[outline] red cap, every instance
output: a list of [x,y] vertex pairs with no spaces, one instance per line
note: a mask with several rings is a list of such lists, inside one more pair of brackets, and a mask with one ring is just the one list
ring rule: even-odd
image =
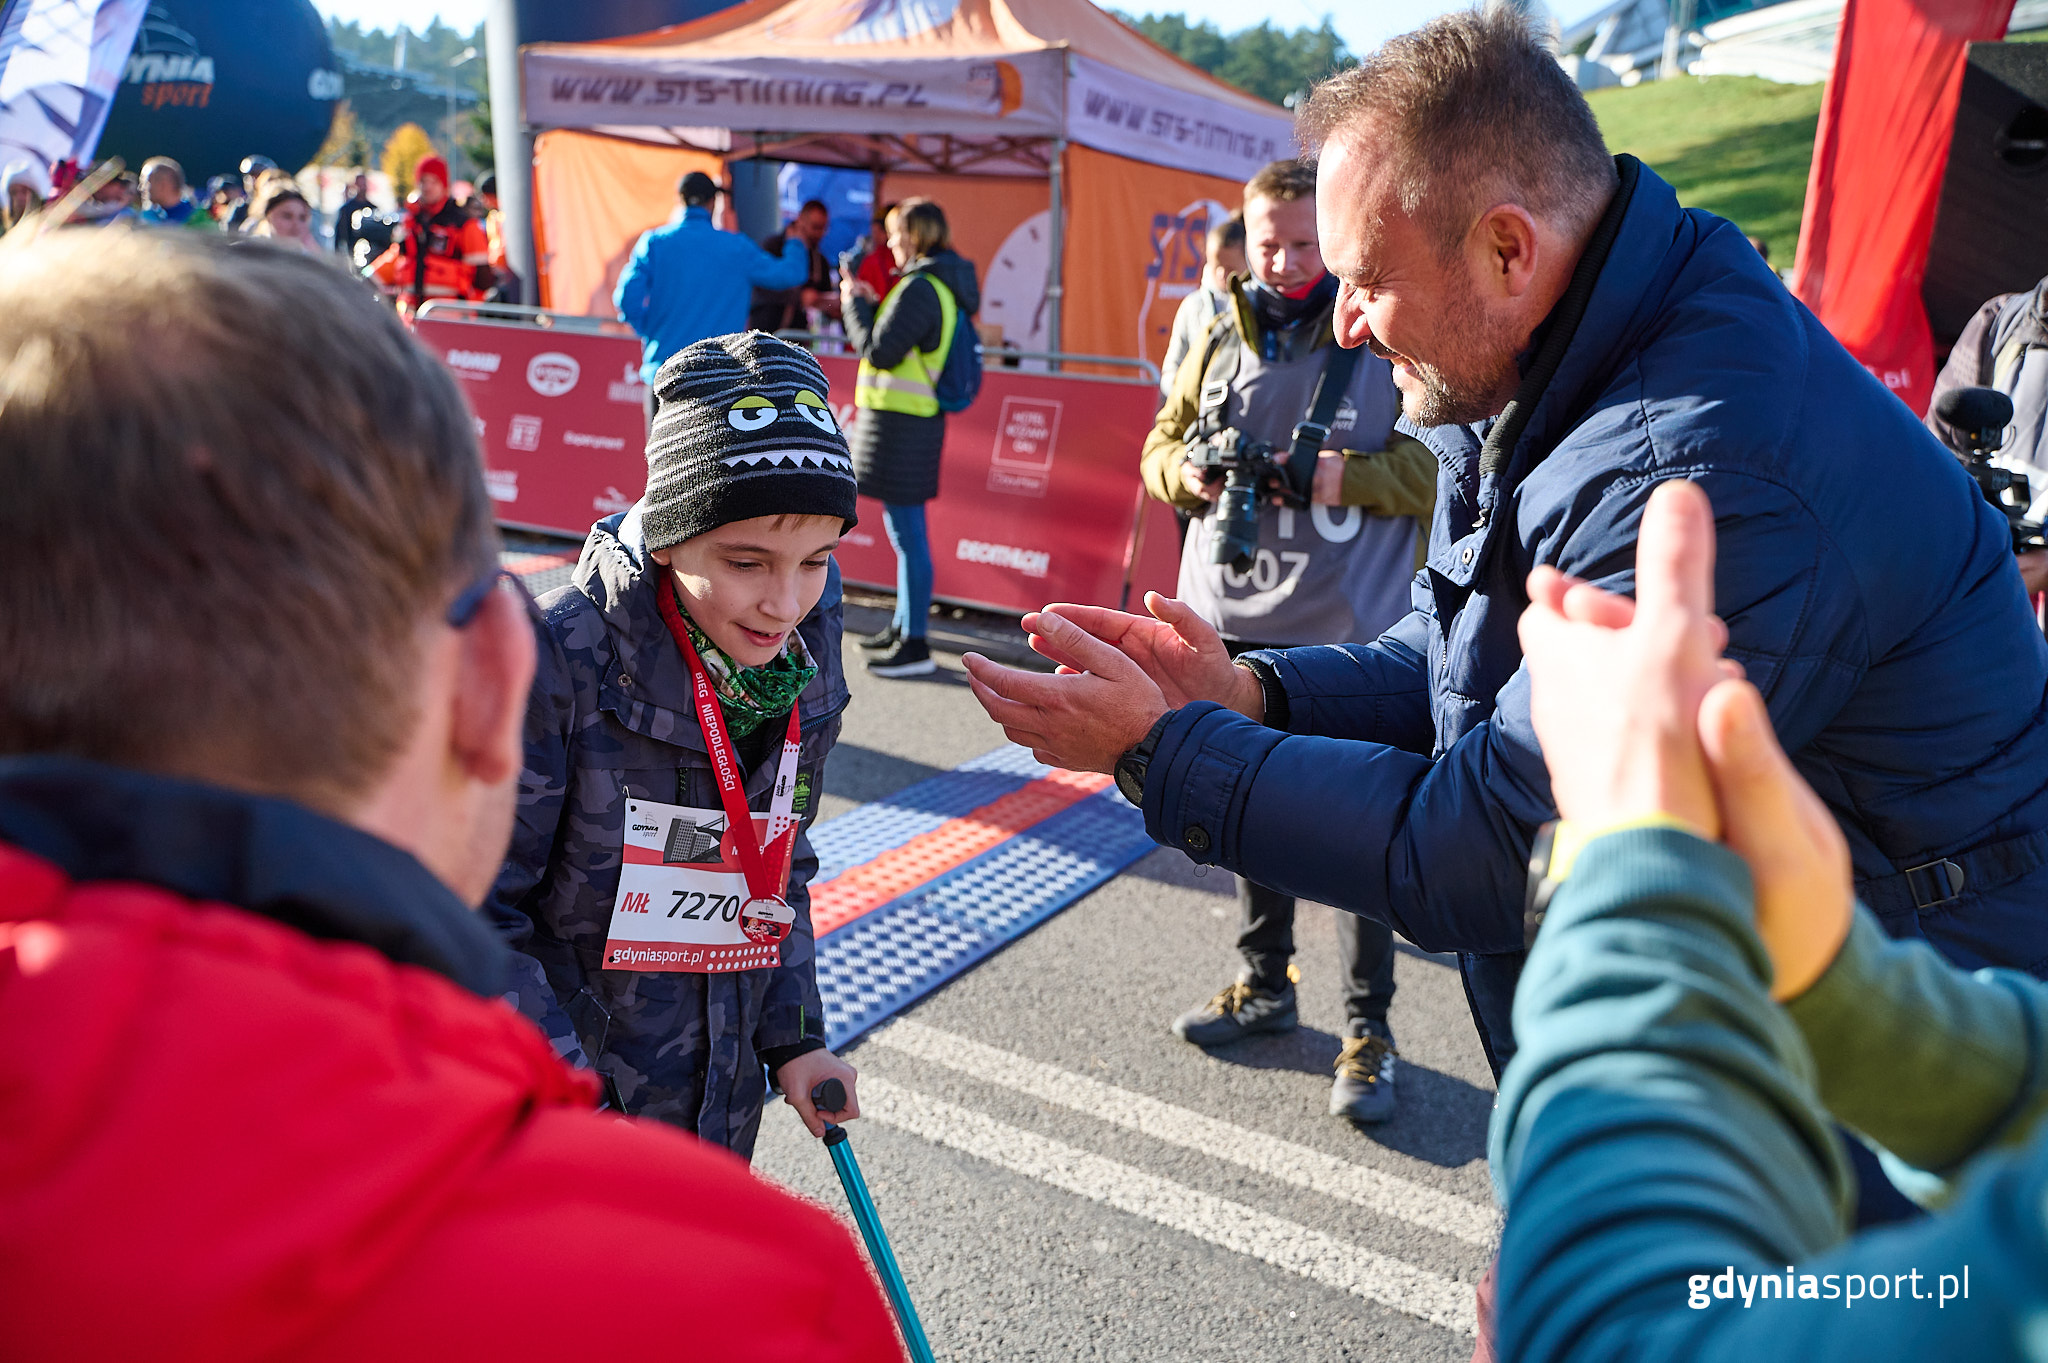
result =
[[444,186],[450,185],[449,168],[444,158],[436,155],[423,158],[415,167],[415,180],[430,174],[438,177]]

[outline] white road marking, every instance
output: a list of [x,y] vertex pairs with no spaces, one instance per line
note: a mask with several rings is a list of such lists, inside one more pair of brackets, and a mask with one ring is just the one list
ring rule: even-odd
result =
[[871,1073],[860,1078],[860,1099],[864,1117],[1122,1211],[1469,1336],[1476,1335],[1475,1288],[1297,1224],[998,1121],[983,1114],[900,1087]]
[[1397,1176],[1356,1164],[1280,1138],[1250,1130],[904,1018],[868,1037],[868,1044],[879,1045],[1060,1106],[1166,1143],[1221,1159],[1294,1186],[1346,1201],[1374,1212],[1490,1250],[1499,1238],[1496,1210]]

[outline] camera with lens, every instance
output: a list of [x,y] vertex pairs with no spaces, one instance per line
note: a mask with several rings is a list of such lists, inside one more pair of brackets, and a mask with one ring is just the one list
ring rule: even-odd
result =
[[1246,436],[1235,428],[1228,428],[1205,440],[1186,445],[1187,460],[1209,481],[1220,475],[1224,485],[1213,516],[1211,561],[1244,573],[1250,569],[1259,548],[1259,513],[1261,505],[1277,495],[1287,506],[1308,506],[1315,463],[1306,460],[1306,471],[1295,470],[1284,449]]
[[1935,413],[1951,434],[1948,444],[1958,455],[1988,502],[2007,518],[2015,555],[2048,548],[2041,521],[2028,518],[2033,496],[2027,478],[2018,471],[1992,463],[1992,457],[2004,445],[2015,410],[2007,395],[1990,388],[1958,388],[1942,395],[1935,405]]

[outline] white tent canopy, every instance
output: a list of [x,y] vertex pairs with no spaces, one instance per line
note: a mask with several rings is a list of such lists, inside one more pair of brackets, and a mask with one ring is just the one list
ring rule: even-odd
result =
[[698,22],[615,43],[528,46],[523,52],[525,122],[538,128],[576,128],[721,152],[869,168],[1046,176],[1054,166],[1053,146],[1066,141],[1134,160],[1240,180],[1295,148],[1289,115],[1170,56],[1084,0],[757,0]]

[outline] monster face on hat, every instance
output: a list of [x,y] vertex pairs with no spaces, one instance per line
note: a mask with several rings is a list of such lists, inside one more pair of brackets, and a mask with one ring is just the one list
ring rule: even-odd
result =
[[815,358],[807,351],[758,331],[712,338],[687,347],[663,365],[653,384],[658,402],[647,447],[649,469],[642,518],[646,548],[656,551],[733,522],[764,516],[802,514],[838,516],[849,529],[856,521],[855,480],[847,443],[828,400],[828,384]]

